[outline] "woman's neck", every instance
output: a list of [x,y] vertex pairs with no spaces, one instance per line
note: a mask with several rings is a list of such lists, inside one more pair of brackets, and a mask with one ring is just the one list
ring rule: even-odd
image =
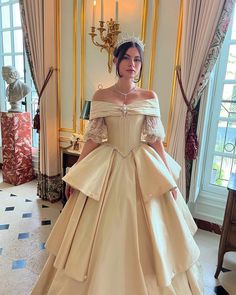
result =
[[131,90],[136,86],[134,82],[132,81],[134,80],[125,80],[119,79],[117,83],[115,84],[117,89],[122,92],[125,93],[129,92]]

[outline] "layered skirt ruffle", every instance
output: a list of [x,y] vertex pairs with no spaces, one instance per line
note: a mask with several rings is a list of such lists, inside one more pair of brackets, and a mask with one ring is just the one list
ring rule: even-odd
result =
[[175,187],[180,168],[176,162],[167,154],[167,159],[172,170],[172,176],[168,171],[158,154],[152,148],[145,144],[140,145],[125,156],[109,144],[103,144],[92,152],[77,165],[71,168],[64,180],[76,189],[60,215],[45,246],[50,255],[32,294],[53,295],[145,295],[203,295],[200,269],[198,264],[199,250],[193,238],[197,228],[179,190],[176,202],[173,198],[170,191]]

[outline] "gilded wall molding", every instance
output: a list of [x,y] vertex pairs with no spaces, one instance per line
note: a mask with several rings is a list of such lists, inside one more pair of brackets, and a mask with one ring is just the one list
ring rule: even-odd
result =
[[160,0],[156,0],[155,2],[154,0],[154,13],[152,30],[152,34],[151,53],[149,70],[148,89],[152,89],[153,87],[154,69],[155,64],[156,48],[157,31],[158,19],[159,1]]
[[73,29],[74,27],[73,36],[73,61],[74,59],[73,68],[73,86],[74,90],[73,101],[73,132],[76,132],[76,118],[77,114],[76,110],[77,88],[77,31],[78,13],[78,0],[74,0],[73,5],[73,13],[74,11],[73,18]]
[[144,0],[143,3],[143,13],[142,20],[141,35],[141,40],[145,41],[144,42],[145,44],[146,38],[146,34],[147,20],[148,6],[149,2],[148,4],[149,1],[148,0]]
[[[145,45],[146,41],[146,34],[147,22],[147,18],[149,2],[148,0],[144,0],[143,3],[143,14],[142,18],[141,33],[141,39],[144,43]],[[137,84],[142,88],[143,86],[143,73],[142,73],[140,82]]]
[[77,86],[77,31],[78,9],[78,0],[73,0],[73,91],[72,104],[73,122],[72,120],[73,127],[71,128],[65,128],[61,126],[61,116],[62,112],[61,105],[61,78],[60,74],[61,68],[61,33],[60,29],[61,29],[60,25],[61,15],[61,0],[57,0],[57,4],[58,10],[57,8],[58,32],[58,65],[59,69],[58,74],[58,90],[59,112],[59,131],[66,132],[76,132],[76,108]]
[[57,76],[58,81],[57,85],[58,103],[59,121],[59,130],[61,130],[61,80],[60,73],[61,69],[60,65],[61,65],[60,61],[61,49],[61,42],[60,21],[61,17],[60,13],[61,9],[60,0],[57,0],[57,10],[56,14],[57,26],[57,69],[58,67]]
[[180,8],[178,21],[178,25],[177,38],[175,54],[175,61],[173,73],[172,86],[171,97],[169,110],[168,119],[167,129],[166,144],[167,148],[168,148],[170,140],[171,128],[172,128],[173,120],[173,116],[175,100],[176,90],[176,82],[177,80],[175,68],[179,64],[180,60],[181,39],[182,35],[183,15],[183,0],[181,0],[180,4]]
[[[84,101],[84,85],[85,67],[85,60],[86,56],[85,45],[86,41],[85,36],[85,21],[86,23],[85,14],[85,0],[82,0],[81,3],[80,25],[80,38],[81,36],[80,45],[80,112],[81,112],[83,107]],[[80,120],[80,133],[84,134],[84,124],[83,120]]]

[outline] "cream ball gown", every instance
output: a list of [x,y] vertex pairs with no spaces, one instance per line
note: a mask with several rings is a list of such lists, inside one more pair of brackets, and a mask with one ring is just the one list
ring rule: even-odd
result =
[[193,236],[197,229],[189,210],[179,190],[176,202],[170,191],[177,186],[177,182],[181,167],[166,153],[166,157],[171,170],[171,174],[158,154],[148,143],[157,140],[162,140],[165,135],[161,121],[158,99],[154,98],[134,102],[130,104],[121,106],[111,102],[99,101],[92,102],[92,108],[86,137],[102,144],[84,158],[79,164],[73,166],[63,180],[72,186],[75,190],[60,215],[46,243],[46,248],[49,253],[49,257],[39,278],[32,292],[33,295],[164,295],[198,295],[203,294],[200,268],[199,263],[199,250],[194,240]]

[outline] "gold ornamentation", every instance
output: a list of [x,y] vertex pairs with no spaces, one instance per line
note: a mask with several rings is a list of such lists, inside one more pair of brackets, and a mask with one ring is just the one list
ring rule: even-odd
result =
[[101,20],[102,21],[99,21],[100,25],[97,29],[99,33],[100,38],[103,43],[100,43],[94,40],[97,35],[96,31],[96,27],[94,26],[91,27],[91,33],[89,33],[90,36],[94,45],[100,47],[100,52],[104,49],[107,51],[108,55],[108,70],[110,74],[112,70],[113,58],[113,52],[115,47],[117,43],[118,35],[122,32],[120,31],[119,30],[119,23],[118,23],[111,18],[110,21],[106,21],[107,28],[105,28],[105,22]]

